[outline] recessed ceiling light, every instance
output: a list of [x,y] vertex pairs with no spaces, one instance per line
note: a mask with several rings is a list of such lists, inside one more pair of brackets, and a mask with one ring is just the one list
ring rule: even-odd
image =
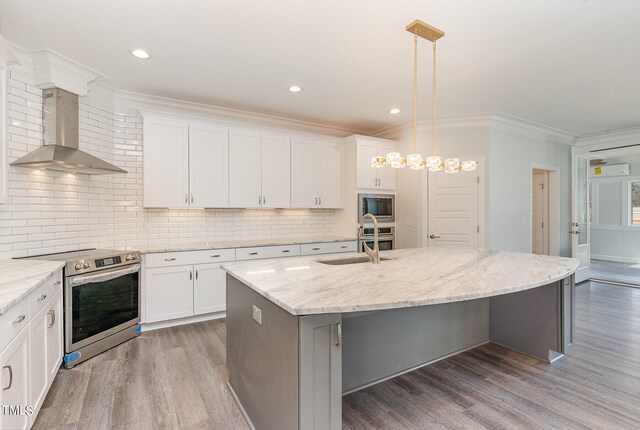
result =
[[401,111],[400,110],[399,108],[394,108],[390,109],[389,113],[392,114],[397,114]]
[[289,86],[289,91],[293,93],[298,93],[302,91],[302,88],[300,86],[294,85],[290,87]]
[[137,58],[142,59],[148,59],[150,58],[150,54],[146,51],[141,49],[133,49],[130,54]]

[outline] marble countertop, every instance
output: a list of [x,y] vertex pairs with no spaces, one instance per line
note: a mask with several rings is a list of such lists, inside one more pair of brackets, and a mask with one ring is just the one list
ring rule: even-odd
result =
[[63,267],[64,263],[58,262],[31,260],[0,260],[0,315],[8,311],[13,305],[17,303],[38,287],[54,273]]
[[578,266],[577,259],[520,253],[452,247],[432,247],[381,252],[381,256],[394,259],[375,265],[368,263],[345,265],[326,265],[318,262],[324,260],[349,258],[365,254],[344,254],[321,257],[310,257],[293,260],[287,259],[229,263],[221,266],[231,275],[293,315],[300,315],[370,311],[454,302],[495,296],[530,289],[560,280],[574,273]]
[[266,239],[252,239],[204,242],[184,243],[176,243],[152,245],[139,247],[115,248],[121,250],[127,250],[134,249],[139,251],[143,254],[153,253],[185,251],[251,247],[298,244],[315,243],[322,243],[346,241],[356,241],[356,237],[326,235],[323,236],[289,237]]

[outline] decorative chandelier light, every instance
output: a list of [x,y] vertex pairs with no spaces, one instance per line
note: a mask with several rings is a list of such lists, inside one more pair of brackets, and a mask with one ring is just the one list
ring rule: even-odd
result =
[[[437,172],[443,170],[447,173],[456,173],[460,171],[469,171],[476,170],[477,162],[471,160],[462,162],[457,158],[449,158],[443,161],[441,157],[437,155],[436,124],[436,40],[444,36],[444,32],[419,20],[416,20],[406,27],[407,31],[414,34],[414,63],[413,102],[414,107],[413,118],[413,152],[404,157],[398,152],[394,152],[372,158],[372,167],[379,168],[387,166],[394,168],[403,168],[408,165],[412,170],[421,170],[427,167],[429,171]],[[432,42],[433,48],[433,155],[424,159],[417,151],[417,96],[418,70],[417,66],[418,52],[418,36]]]

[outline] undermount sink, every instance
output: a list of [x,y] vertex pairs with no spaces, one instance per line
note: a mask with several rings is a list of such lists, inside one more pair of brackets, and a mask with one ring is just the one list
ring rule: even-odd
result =
[[[372,262],[371,258],[367,256],[361,257],[356,257],[340,259],[327,260],[317,261],[319,263],[330,265],[346,265],[366,263],[371,263]],[[385,261],[392,260],[395,258],[381,257],[379,261]]]

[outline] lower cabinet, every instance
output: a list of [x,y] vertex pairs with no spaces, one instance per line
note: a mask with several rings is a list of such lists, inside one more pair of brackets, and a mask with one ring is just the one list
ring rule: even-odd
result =
[[149,323],[187,317],[193,315],[193,266],[178,266],[174,267],[147,269],[145,273],[146,293],[145,291],[146,313],[145,322]]
[[62,293],[60,292],[53,298],[47,308],[47,345],[46,350],[48,377],[49,384],[50,386],[62,363],[63,353],[63,310]]
[[222,311],[226,310],[226,272],[220,268],[220,264],[206,264],[194,266],[195,273],[194,288],[194,307],[193,311],[194,315],[198,315]]
[[9,344],[0,355],[0,362],[2,369],[0,379],[1,386],[0,397],[0,429],[25,429],[30,427],[30,418],[24,408],[30,405],[29,392],[29,328],[25,327]]

